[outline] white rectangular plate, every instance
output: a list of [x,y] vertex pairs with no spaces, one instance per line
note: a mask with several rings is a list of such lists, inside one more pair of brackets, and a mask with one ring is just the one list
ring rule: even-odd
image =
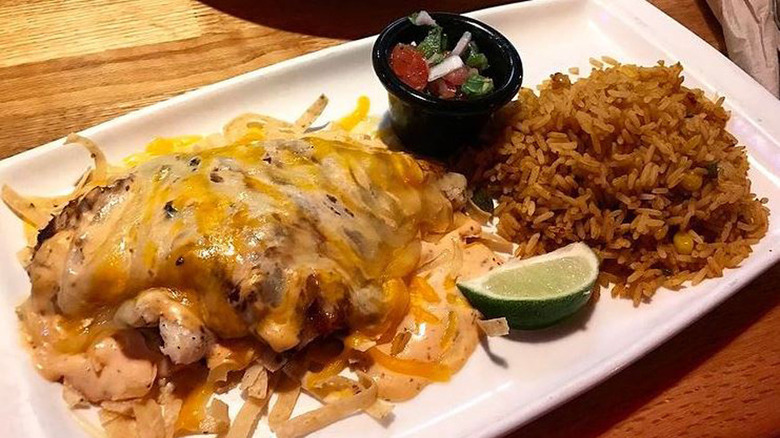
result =
[[[481,347],[450,383],[431,385],[417,398],[396,407],[394,422],[384,428],[365,416],[356,416],[318,432],[316,436],[411,436],[484,437],[497,435],[528,421],[612,375],[694,321],[777,261],[780,251],[780,225],[772,219],[769,232],[741,268],[727,272],[725,276],[679,292],[660,291],[650,304],[635,309],[629,301],[602,296],[592,312],[554,329],[536,333],[520,333],[508,339],[490,339],[490,349],[500,363],[494,363]],[[641,0],[551,0],[509,5],[471,14],[502,31],[519,49],[526,69],[524,83],[531,88],[552,73],[575,65],[588,72],[588,58],[609,55],[625,62],[653,65],[658,59],[684,63],[686,85],[703,88],[710,96],[723,95],[733,116],[728,128],[748,147],[751,159],[750,177],[756,194],[768,197],[773,219],[780,211],[780,103],[725,57],[658,10]],[[386,110],[386,94],[373,73],[369,56],[373,37],[301,57],[215,84],[83,131],[105,149],[112,160],[139,149],[154,137],[215,132],[232,117],[249,110],[292,120],[321,92],[332,99],[323,121],[348,112],[360,94],[370,96],[374,115]],[[39,378],[19,343],[14,309],[29,292],[29,282],[15,255],[24,245],[22,224],[4,207],[0,207],[0,392],[6,399],[0,406],[0,435],[22,437],[78,437],[86,434],[61,400],[59,387]],[[74,148],[62,148],[60,140],[0,162],[0,181],[30,194],[65,193],[89,161],[87,154]]]

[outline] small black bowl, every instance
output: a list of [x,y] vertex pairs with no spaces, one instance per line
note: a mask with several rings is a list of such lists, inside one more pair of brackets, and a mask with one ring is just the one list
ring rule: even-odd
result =
[[396,20],[381,33],[374,44],[372,56],[374,70],[388,93],[392,127],[396,134],[410,151],[437,158],[444,159],[459,151],[463,146],[474,143],[494,112],[509,102],[517,93],[521,85],[523,72],[521,59],[516,49],[504,36],[490,26],[468,17],[449,13],[432,13],[430,14],[443,29],[453,47],[464,31],[469,31],[480,50],[488,58],[489,68],[482,73],[493,80],[495,90],[483,97],[467,100],[446,100],[415,90],[402,82],[391,69],[389,61],[391,51],[397,43],[421,42],[430,28],[426,26],[416,26],[406,17]]

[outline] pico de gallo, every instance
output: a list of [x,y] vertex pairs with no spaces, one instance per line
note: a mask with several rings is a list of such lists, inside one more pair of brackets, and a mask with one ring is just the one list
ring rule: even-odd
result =
[[454,46],[450,49],[448,36],[426,10],[410,15],[409,20],[416,25],[429,27],[427,34],[422,41],[409,44],[399,43],[391,51],[389,63],[394,74],[404,83],[414,89],[443,99],[454,100],[465,100],[481,97],[494,90],[493,80],[482,74],[489,66],[487,57],[481,53],[470,32],[464,32]]

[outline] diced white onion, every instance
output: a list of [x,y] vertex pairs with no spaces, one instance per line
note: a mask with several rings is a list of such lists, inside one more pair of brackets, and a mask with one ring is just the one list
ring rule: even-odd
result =
[[459,40],[451,53],[454,56],[460,56],[463,52],[471,40],[472,34],[466,30],[463,34]]
[[429,72],[428,83],[442,77],[453,71],[463,67],[464,64],[462,60],[459,56],[449,56],[440,63],[432,67]]
[[418,13],[415,19],[414,24],[420,26],[437,26],[436,21],[431,17],[429,13],[423,10]]

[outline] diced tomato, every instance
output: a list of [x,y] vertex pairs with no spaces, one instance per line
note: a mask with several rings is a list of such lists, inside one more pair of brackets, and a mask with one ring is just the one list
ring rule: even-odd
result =
[[429,69],[423,56],[412,46],[398,43],[393,49],[390,56],[390,64],[391,68],[398,78],[403,82],[416,90],[421,91],[424,89],[428,82]]
[[431,83],[429,89],[437,96],[444,99],[451,99],[456,97],[458,89],[456,86],[450,84],[442,78],[439,78]]
[[453,71],[444,76],[443,78],[448,84],[453,86],[458,87],[465,83],[468,78],[471,74],[470,67],[464,66]]

